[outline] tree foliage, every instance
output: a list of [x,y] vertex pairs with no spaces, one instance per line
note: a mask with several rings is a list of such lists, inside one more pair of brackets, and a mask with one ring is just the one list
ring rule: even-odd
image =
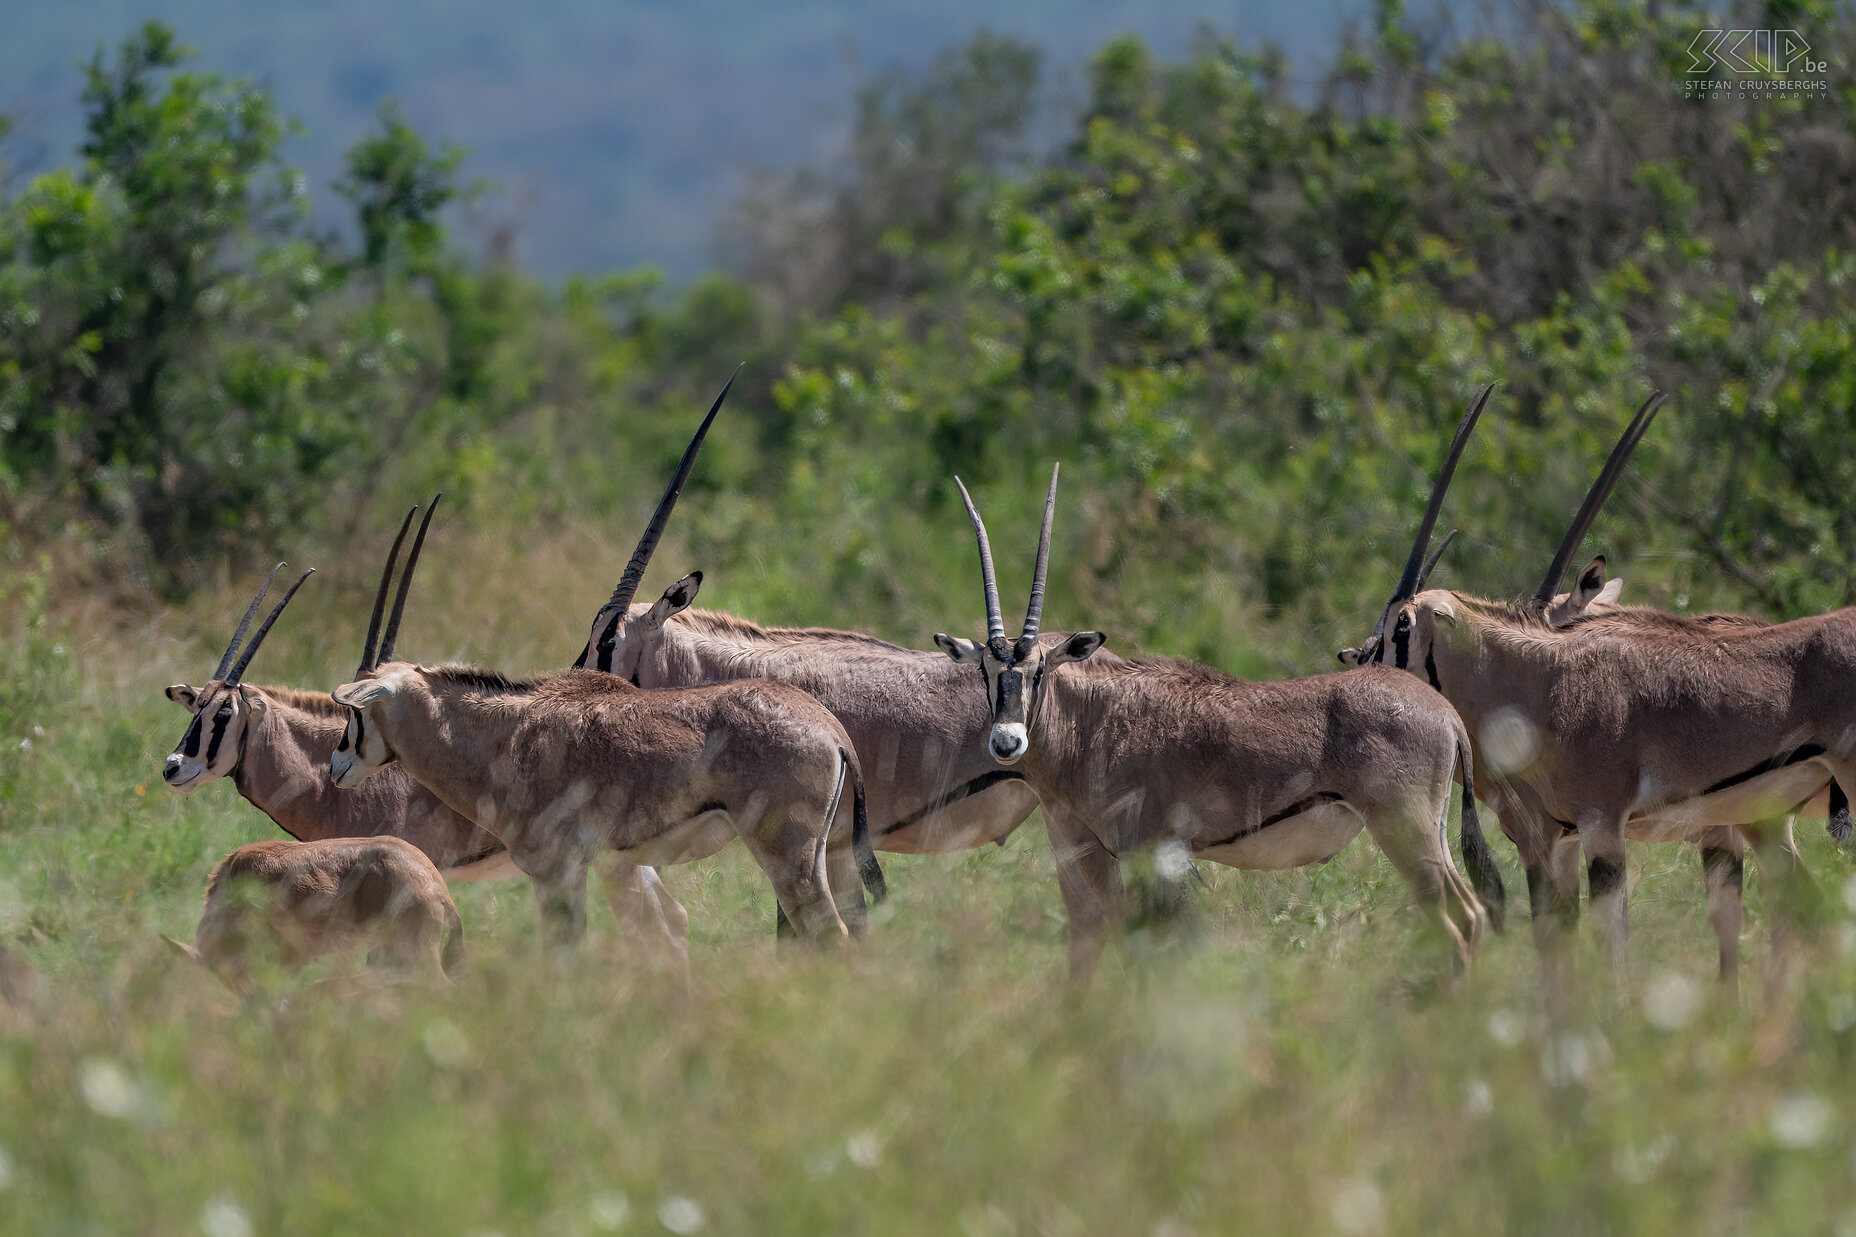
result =
[[1039,154],[1039,54],[992,34],[865,87],[844,162],[764,182],[738,213],[738,268],[671,291],[650,271],[587,276],[548,290],[500,258],[466,259],[444,226],[460,188],[461,151],[415,133],[388,107],[335,188],[355,209],[354,243],[304,228],[301,185],[275,159],[282,123],[257,87],[187,71],[171,35],[150,25],[90,69],[91,126],[78,166],[37,177],[0,204],[0,448],[12,501],[55,490],[137,544],[172,588],[227,554],[264,554],[289,529],[347,538],[383,490],[397,498],[430,485],[494,496],[486,521],[632,516],[646,508],[691,414],[741,359],[750,367],[678,519],[679,536],[766,614],[899,629],[974,599],[950,473],[963,474],[1006,530],[1030,523],[1050,458],[1067,463],[1052,613],[1231,665],[1312,668],[1375,613],[1394,577],[1451,425],[1482,382],[1501,385],[1449,509],[1468,534],[1447,571],[1464,586],[1503,595],[1530,589],[1623,419],[1652,386],[1675,394],[1594,536],[1642,600],[1799,614],[1856,601],[1851,313],[1856,179],[1856,19],[1828,3],[1733,19],[1804,30],[1828,89],[1708,94],[1685,85],[1700,7],[1582,0],[1495,36],[1439,37],[1387,0],[1314,89],[1292,87],[1280,57],[1207,34],[1176,63],[1127,38],[1101,48],[1063,140]]

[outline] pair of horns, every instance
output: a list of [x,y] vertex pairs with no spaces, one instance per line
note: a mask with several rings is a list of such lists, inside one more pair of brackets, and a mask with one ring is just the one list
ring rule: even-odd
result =
[[280,561],[271,571],[255,595],[224,652],[212,677],[227,686],[236,686],[266,636],[286,606],[315,569],[307,569],[268,615],[241,655],[238,650],[268,590],[278,573],[286,564]]
[[1407,600],[1423,590],[1439,560],[1456,537],[1458,530],[1452,530],[1429,558],[1425,557],[1441,506],[1468,440],[1492,393],[1494,383],[1483,386],[1459,423],[1440,473],[1434,485],[1399,583],[1373,632],[1375,638],[1383,635],[1386,614],[1394,604]]
[[745,363],[744,361],[734,372],[718,396],[687,447],[675,475],[667,488],[605,608],[627,608],[641,583],[650,559],[663,534],[682,488],[687,480],[709,429]]
[[[1024,645],[1035,640],[1039,631],[1046,581],[1050,540],[1060,465],[1054,464],[1046,504],[1026,616],[1019,644]],[[985,525],[964,484],[957,476],[956,481],[975,531],[980,555],[983,587],[987,609],[988,644],[1004,642],[1005,632],[994,567]]]
[[1596,515],[1620,477],[1630,456],[1667,398],[1662,391],[1652,391],[1626,428],[1587,494],[1533,599],[1541,606],[1551,603],[1564,574]]
[[428,505],[399,584],[392,611],[384,636],[381,636],[381,623],[388,590],[401,547],[413,517],[420,508],[416,505],[407,513],[389,555],[380,581],[361,660],[356,674],[358,678],[372,671],[382,663],[391,660],[411,581],[433,513],[442,496],[442,491],[434,496]]

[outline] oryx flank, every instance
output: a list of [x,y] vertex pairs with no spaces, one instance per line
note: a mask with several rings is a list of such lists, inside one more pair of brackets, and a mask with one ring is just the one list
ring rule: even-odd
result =
[[325,954],[367,945],[370,964],[380,963],[409,975],[444,983],[462,959],[463,928],[443,877],[423,852],[402,839],[384,836],[307,842],[271,840],[241,846],[219,863],[211,875],[194,944],[169,942],[209,968],[237,993],[253,992],[252,964],[268,958],[294,970]]
[[986,745],[995,761],[1022,767],[1046,814],[1072,931],[1072,965],[1088,972],[1120,902],[1117,857],[1132,849],[1175,843],[1199,856],[1239,868],[1283,869],[1324,861],[1366,828],[1446,935],[1455,966],[1469,963],[1487,916],[1483,904],[1454,867],[1445,840],[1451,783],[1458,767],[1464,776],[1463,843],[1466,862],[1478,881],[1499,881],[1476,820],[1467,732],[1444,700],[1403,675],[1351,672],[1273,683],[1246,682],[1196,664],[1161,658],[1128,660],[1098,652],[1106,637],[1096,631],[1039,639],[1056,481],[1053,471],[1025,623],[1017,640],[1006,638],[986,529],[963,484],[960,488],[978,541],[988,636],[979,642],[936,634],[935,641],[955,662],[977,665],[992,717]]
[[[1772,625],[1736,616],[1681,617],[1627,606],[1577,615],[1555,628],[1546,617],[1558,583],[1589,522],[1661,401],[1654,395],[1635,416],[1532,599],[1518,604],[1490,602],[1442,589],[1396,594],[1379,622],[1393,637],[1368,643],[1366,659],[1404,667],[1444,692],[1477,737],[1477,776],[1498,795],[1503,826],[1518,843],[1527,870],[1539,941],[1553,939],[1553,918],[1576,913],[1576,848],[1584,851],[1591,897],[1620,980],[1628,952],[1623,839],[1707,842],[1710,901],[1721,940],[1723,976],[1731,981],[1737,964],[1738,878],[1737,839],[1726,826],[1745,828],[1780,886],[1807,879],[1789,849],[1785,818],[1827,790],[1833,777],[1847,784],[1856,740],[1856,706],[1839,687],[1856,664],[1856,610]],[[1588,569],[1569,599],[1575,604],[1601,584],[1602,572]]]
[[[371,628],[362,673],[332,694],[352,712],[329,767],[338,786],[355,786],[388,763],[397,763],[451,806],[503,840],[516,866],[530,876],[556,941],[576,940],[584,931],[586,870],[603,852],[642,866],[705,858],[739,835],[766,873],[787,916],[808,936],[839,936],[864,926],[861,874],[880,897],[882,878],[868,849],[862,778],[844,730],[825,708],[795,688],[760,680],[687,691],[648,692],[613,675],[576,669],[522,681],[462,666],[427,667],[374,657]],[[848,823],[839,811],[847,780],[854,800]],[[417,540],[399,591],[404,598],[420,545]]]

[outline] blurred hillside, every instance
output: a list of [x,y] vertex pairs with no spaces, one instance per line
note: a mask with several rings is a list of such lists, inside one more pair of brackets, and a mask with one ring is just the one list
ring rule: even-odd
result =
[[151,16],[176,28],[211,67],[251,77],[270,89],[280,110],[305,125],[282,149],[319,190],[339,173],[341,152],[362,135],[379,103],[393,98],[421,131],[470,146],[472,173],[501,186],[475,222],[477,240],[512,239],[520,261],[542,276],[654,263],[685,279],[711,261],[714,224],[755,172],[824,159],[841,148],[853,121],[847,102],[859,80],[894,69],[919,70],[933,53],[984,28],[1032,43],[1069,79],[1104,39],[1130,31],[1175,54],[1202,22],[1312,62],[1347,14],[1363,11],[1357,0],[1325,0],[1292,9],[1248,0],[1035,0],[1004,6],[961,0],[920,6],[888,0],[811,0],[782,4],[537,1],[514,8],[473,0],[416,0],[388,5],[349,0],[287,6],[224,0],[82,1],[9,5],[0,42],[0,107],[22,122],[7,162],[33,171],[57,163],[78,139],[80,63]]
[[[1478,385],[1501,384],[1444,516],[1466,530],[1438,580],[1500,596],[1530,591],[1619,426],[1652,387],[1674,394],[1592,537],[1639,601],[1793,616],[1856,602],[1856,335],[1855,16],[1833,4],[1748,6],[1731,23],[1797,27],[1823,65],[1809,90],[1685,88],[1701,8],[1590,2],[1539,10],[1499,36],[1435,38],[1390,2],[1321,58],[1331,69],[1303,82],[1282,58],[1209,34],[1175,57],[1125,36],[1094,50],[1073,120],[1053,143],[1037,140],[1048,59],[1037,46],[985,34],[858,88],[842,152],[761,178],[732,208],[732,268],[673,288],[645,270],[545,282],[508,255],[485,258],[446,227],[476,162],[389,107],[345,150],[332,195],[291,174],[276,96],[189,56],[153,25],[91,65],[80,146],[0,197],[0,543],[14,565],[47,559],[65,586],[134,605],[179,597],[281,557],[339,565],[323,582],[363,595],[381,533],[408,503],[443,487],[450,519],[489,539],[606,538],[615,569],[700,410],[739,361],[748,365],[678,513],[674,535],[711,580],[704,597],[763,619],[856,625],[918,642],[974,613],[971,549],[950,476],[965,476],[993,520],[1003,579],[1016,581],[1051,458],[1065,463],[1048,620],[1258,673],[1322,670],[1371,623],[1394,579],[1450,429]],[[310,222],[319,208],[349,221],[340,235]]]

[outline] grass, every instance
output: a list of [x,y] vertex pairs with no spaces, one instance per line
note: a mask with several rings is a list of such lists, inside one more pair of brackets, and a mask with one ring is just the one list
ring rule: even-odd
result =
[[[1757,879],[1750,886],[1748,994],[1734,1006],[1712,989],[1713,951],[1693,848],[1632,848],[1635,994],[1615,1002],[1596,984],[1548,1019],[1524,914],[1455,987],[1434,984],[1439,958],[1387,863],[1360,840],[1329,865],[1279,875],[1207,869],[1190,940],[1131,935],[1083,990],[1065,979],[1063,914],[1037,818],[1002,847],[950,857],[886,858],[893,893],[871,941],[844,959],[775,948],[765,881],[736,850],[668,874],[692,916],[694,987],[684,997],[631,970],[605,909],[571,965],[545,960],[528,891],[520,882],[457,888],[471,962],[461,984],[443,992],[339,982],[329,964],[256,1002],[241,1003],[166,948],[156,934],[190,936],[209,867],[233,846],[274,832],[226,783],[172,796],[157,775],[183,719],[159,688],[210,669],[237,590],[132,621],[46,600],[43,575],[8,577],[0,705],[0,943],[39,972],[35,999],[0,1015],[0,1233],[777,1233],[1011,1234],[1855,1232],[1856,925],[1838,908],[1816,933],[1797,981],[1762,992],[1764,918]],[[534,618],[580,582],[567,559],[506,611],[445,594],[418,629],[464,632],[462,651],[519,671],[578,641],[569,623]],[[352,662],[355,624],[332,588],[281,624],[252,678],[333,686]],[[1819,883],[1840,896],[1856,866],[1813,825],[1800,838]],[[1511,892],[1521,888],[1510,848],[1498,843]],[[1601,973],[1588,939],[1582,973]]]

